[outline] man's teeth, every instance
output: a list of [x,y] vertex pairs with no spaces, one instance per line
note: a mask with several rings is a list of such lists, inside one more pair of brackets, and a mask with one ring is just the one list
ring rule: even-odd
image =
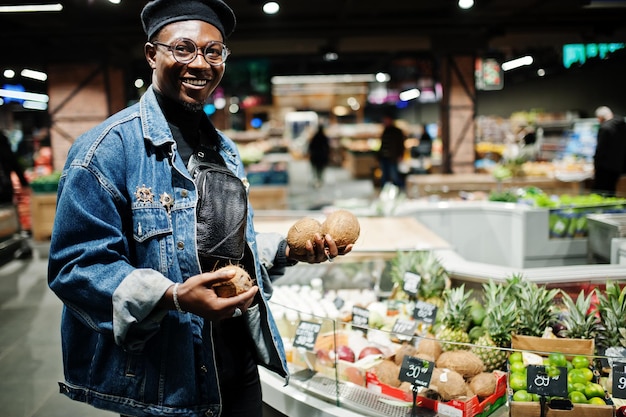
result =
[[185,79],[184,82],[196,86],[204,86],[207,84],[207,80],[193,79]]

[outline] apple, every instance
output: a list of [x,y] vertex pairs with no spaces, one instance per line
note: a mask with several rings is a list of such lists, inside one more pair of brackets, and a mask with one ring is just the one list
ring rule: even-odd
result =
[[349,346],[343,345],[341,345],[337,347],[336,351],[337,359],[346,361],[351,362],[355,362],[356,357],[354,352]]
[[333,364],[333,359],[332,361],[330,354],[332,353],[327,349],[323,348],[316,350],[316,361],[321,365],[325,366],[329,366]]
[[359,360],[371,355],[383,355],[383,352],[378,347],[374,346],[367,346],[360,351],[358,358]]

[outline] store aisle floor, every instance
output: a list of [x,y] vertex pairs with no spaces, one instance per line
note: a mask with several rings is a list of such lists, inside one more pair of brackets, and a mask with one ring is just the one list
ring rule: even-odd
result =
[[[57,382],[62,376],[61,348],[59,327],[62,304],[47,287],[47,243],[34,243],[34,258],[27,260],[16,260],[0,268],[0,416],[5,417],[108,417],[116,415],[70,400],[59,392]],[[310,176],[307,161],[295,161],[290,170],[289,204],[291,209],[310,209],[339,198],[368,198],[374,192],[368,180],[352,180],[349,174],[340,168],[329,168],[326,184],[317,190],[308,185]],[[265,417],[280,417],[281,415],[267,408],[264,412]]]

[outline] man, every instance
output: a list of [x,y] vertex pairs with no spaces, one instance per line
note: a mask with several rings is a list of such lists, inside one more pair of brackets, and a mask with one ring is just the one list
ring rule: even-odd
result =
[[382,174],[381,177],[381,187],[390,182],[397,186],[402,186],[399,169],[399,164],[403,157],[405,150],[405,141],[406,137],[404,132],[396,125],[393,117],[389,115],[384,115],[382,120],[383,124],[383,130],[381,136],[381,146],[378,152],[378,158]]
[[612,196],[615,195],[617,184],[622,174],[626,169],[626,123],[622,117],[616,117],[610,108],[605,106],[597,107],[595,114],[600,124],[597,136],[597,144],[594,156],[594,174],[593,191],[599,193]]
[[[233,11],[220,0],[153,0],[142,11],[141,18],[148,40],[144,48],[146,59],[153,71],[152,84],[138,103],[122,111],[78,138],[70,150],[59,186],[56,215],[49,256],[49,286],[64,303],[62,338],[65,381],[60,383],[62,394],[126,416],[262,416],[262,398],[257,363],[286,377],[288,373],[281,338],[267,304],[272,281],[298,260],[316,263],[340,255],[332,237],[315,235],[303,257],[290,256],[290,249],[280,234],[255,234],[244,186],[243,200],[237,201],[232,193],[223,193],[224,205],[195,184],[187,165],[201,158],[219,172],[237,176],[231,186],[241,188],[245,182],[244,168],[234,142],[215,129],[201,108],[222,78],[229,51],[223,42],[233,32],[236,20]],[[258,284],[231,298],[219,298],[211,286],[234,277],[232,270],[211,272],[212,266],[231,263],[241,264]],[[226,241],[228,246],[219,244],[207,254],[198,251],[206,242],[195,237],[209,225],[214,225],[208,236]],[[199,203],[213,203],[207,224],[195,221],[203,215]],[[244,212],[244,222],[232,227],[230,214]],[[206,177],[218,190],[223,185],[208,173]],[[231,245],[242,253],[228,253]]]

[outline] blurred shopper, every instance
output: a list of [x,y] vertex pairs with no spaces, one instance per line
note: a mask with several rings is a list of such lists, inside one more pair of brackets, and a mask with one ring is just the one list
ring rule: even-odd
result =
[[597,144],[594,156],[594,174],[593,191],[599,193],[606,195],[615,195],[618,182],[623,172],[626,172],[626,124],[623,117],[616,116],[609,107],[601,106],[596,109],[595,114],[600,124],[597,136]]
[[14,195],[15,191],[13,187],[12,177],[12,173],[16,174],[22,187],[26,190],[29,186],[29,182],[25,176],[23,168],[12,150],[8,137],[1,132],[0,133],[0,203],[14,203]]
[[324,184],[324,172],[328,165],[330,160],[330,141],[324,130],[323,125],[319,125],[318,129],[309,142],[308,151],[309,158],[313,173],[313,185],[317,188]]
[[381,136],[381,146],[377,155],[381,170],[381,187],[390,182],[397,186],[402,186],[399,169],[399,165],[404,155],[406,134],[395,124],[395,120],[391,115],[387,114],[382,118],[383,128]]

